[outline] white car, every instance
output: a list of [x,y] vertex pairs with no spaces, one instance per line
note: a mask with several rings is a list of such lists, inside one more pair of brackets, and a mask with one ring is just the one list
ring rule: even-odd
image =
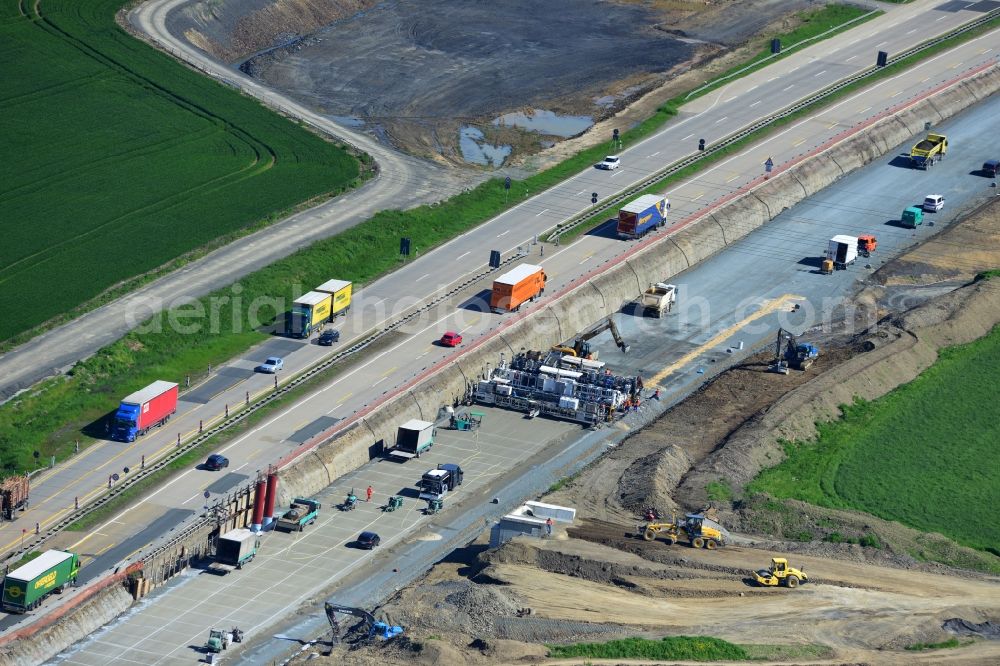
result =
[[944,196],[935,194],[933,195],[927,195],[922,205],[923,210],[926,212],[937,212],[943,208],[944,200]]
[[604,157],[604,160],[596,164],[595,163],[595,168],[605,170],[613,170],[619,168],[621,164],[619,156],[615,155]]
[[274,374],[283,369],[283,359],[279,357],[268,357],[263,364],[258,366],[256,370],[262,373]]

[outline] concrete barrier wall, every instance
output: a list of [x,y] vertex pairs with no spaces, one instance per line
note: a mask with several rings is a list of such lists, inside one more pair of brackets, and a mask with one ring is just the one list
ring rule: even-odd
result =
[[367,462],[372,445],[381,439],[388,448],[394,444],[396,426],[412,417],[433,420],[442,406],[465,394],[467,382],[496,364],[502,351],[508,358],[522,349],[543,349],[567,339],[633,300],[650,283],[665,280],[722,250],[792,206],[851,172],[922,134],[925,121],[940,122],[1000,89],[1000,68],[994,65],[919,101],[903,103],[861,129],[843,133],[809,155],[802,156],[766,181],[755,182],[720,206],[683,222],[683,228],[670,236],[650,241],[639,250],[602,268],[527,317],[501,325],[500,332],[442,367],[437,373],[397,395],[344,432],[335,434],[281,470],[280,501],[318,492],[335,479]]
[[0,663],[4,666],[34,666],[47,660],[121,615],[131,606],[133,598],[123,585],[120,577],[114,577],[110,585],[101,589],[70,609],[58,609],[57,617],[42,628],[30,627],[11,636],[0,645]]

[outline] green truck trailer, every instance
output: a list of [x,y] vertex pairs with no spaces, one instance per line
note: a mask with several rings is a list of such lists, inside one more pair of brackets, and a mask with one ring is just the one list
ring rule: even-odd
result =
[[6,575],[3,583],[2,606],[3,610],[16,613],[24,613],[39,606],[47,595],[52,592],[61,593],[65,585],[76,581],[80,567],[79,557],[71,552],[50,550]]

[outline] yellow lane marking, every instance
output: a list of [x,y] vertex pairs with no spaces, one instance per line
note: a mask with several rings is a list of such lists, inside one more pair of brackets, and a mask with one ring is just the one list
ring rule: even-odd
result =
[[722,342],[730,337],[743,327],[752,322],[788,306],[791,301],[807,300],[802,296],[787,294],[767,302],[758,310],[752,314],[722,331],[702,345],[692,350],[673,363],[661,370],[645,383],[649,385],[656,385],[669,375],[690,362],[709,349],[717,346]]

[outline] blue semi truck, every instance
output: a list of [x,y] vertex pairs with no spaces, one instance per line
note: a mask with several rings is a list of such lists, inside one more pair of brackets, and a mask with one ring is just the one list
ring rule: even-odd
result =
[[668,199],[655,195],[643,195],[619,210],[617,229],[618,236],[623,239],[635,239],[643,236],[650,231],[658,227],[665,225],[667,212],[670,206]]

